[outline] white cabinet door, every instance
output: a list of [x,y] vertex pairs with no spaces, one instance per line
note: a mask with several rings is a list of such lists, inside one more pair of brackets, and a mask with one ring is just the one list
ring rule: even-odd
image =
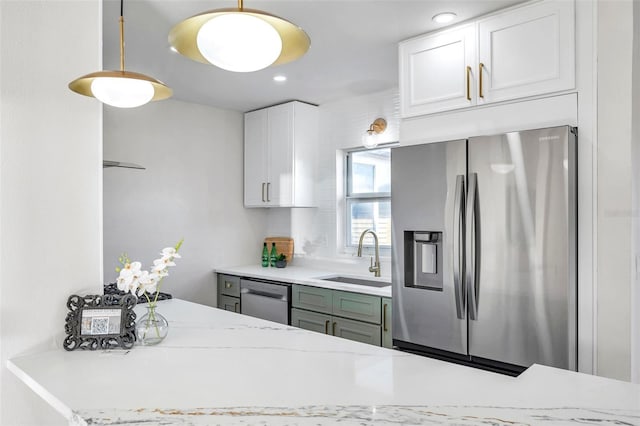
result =
[[575,88],[574,5],[572,0],[564,1],[544,1],[495,15],[478,22],[479,53],[478,78],[478,104],[507,100],[571,89]]
[[268,180],[267,172],[268,120],[267,110],[259,110],[245,114],[244,134],[244,204],[248,207],[265,207],[266,201],[266,187]]
[[474,78],[476,59],[476,32],[475,23],[450,30],[420,37],[402,42],[399,47],[401,111],[402,118],[472,106],[476,104],[476,90]]
[[244,207],[314,207],[314,189],[316,172],[318,133],[318,107],[296,101],[251,112],[245,114],[244,192]]
[[293,202],[293,157],[294,153],[293,134],[294,106],[293,102],[281,105],[275,106],[268,109],[269,124],[268,135],[269,144],[268,161],[268,177],[269,175],[266,198],[269,205],[282,206],[290,206]]

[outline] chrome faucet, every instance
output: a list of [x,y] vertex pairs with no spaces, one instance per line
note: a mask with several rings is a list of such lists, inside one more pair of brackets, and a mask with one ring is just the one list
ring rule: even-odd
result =
[[365,229],[360,236],[358,246],[357,256],[362,258],[362,251],[363,239],[366,233],[371,233],[374,239],[375,247],[375,263],[373,262],[373,258],[371,258],[371,265],[369,268],[369,272],[373,272],[375,277],[381,277],[379,254],[379,245],[378,238],[376,234],[373,230],[369,229]]

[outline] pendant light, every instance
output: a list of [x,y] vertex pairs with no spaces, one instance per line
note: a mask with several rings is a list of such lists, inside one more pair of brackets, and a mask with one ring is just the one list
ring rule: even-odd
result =
[[298,26],[286,20],[259,10],[243,8],[243,0],[238,0],[238,7],[212,10],[187,18],[173,27],[169,34],[169,43],[181,54],[195,61],[211,64],[226,70],[236,72],[252,72],[274,65],[282,64],[296,60],[308,52],[310,41],[308,35]]
[[120,29],[120,71],[101,71],[85,75],[69,83],[69,88],[73,91],[82,95],[94,97],[104,103],[115,107],[124,108],[138,107],[152,101],[162,100],[171,97],[173,91],[162,82],[146,75],[124,70],[124,33],[123,0],[121,0],[119,21]]

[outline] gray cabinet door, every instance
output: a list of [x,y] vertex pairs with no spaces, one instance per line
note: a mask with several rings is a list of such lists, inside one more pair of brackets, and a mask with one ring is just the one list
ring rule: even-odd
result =
[[218,295],[225,295],[235,297],[240,297],[240,277],[222,274],[218,274]]
[[332,317],[332,332],[334,336],[340,337],[351,340],[374,345],[379,346],[381,345],[381,328],[380,326],[342,318]]
[[382,298],[382,346],[388,348],[392,348],[392,337],[391,322],[392,314],[392,302],[390,298]]
[[291,313],[291,325],[300,328],[307,330],[314,331],[326,334],[330,334],[331,315],[329,315],[292,308]]
[[233,312],[240,313],[240,298],[233,297],[224,295],[219,295],[218,304],[218,308]]
[[328,289],[299,285],[292,285],[292,306],[294,307],[330,314],[332,313],[332,306],[333,302],[332,290]]
[[338,316],[379,324],[381,323],[381,297],[342,291],[333,291],[333,314]]

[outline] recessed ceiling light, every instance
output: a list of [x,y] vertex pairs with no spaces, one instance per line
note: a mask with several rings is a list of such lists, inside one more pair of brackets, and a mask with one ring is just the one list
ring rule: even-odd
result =
[[273,80],[276,82],[285,82],[287,79],[287,77],[283,75],[277,75],[273,77]]
[[444,12],[442,13],[436,14],[436,15],[432,17],[432,20],[437,23],[448,23],[454,20],[457,16],[455,13],[451,12]]

